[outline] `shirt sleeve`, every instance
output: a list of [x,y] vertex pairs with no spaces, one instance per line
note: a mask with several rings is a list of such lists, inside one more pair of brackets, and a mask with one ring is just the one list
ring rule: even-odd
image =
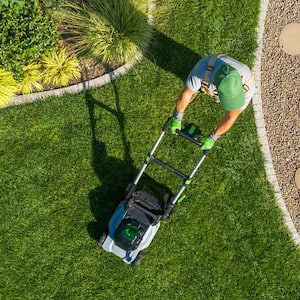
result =
[[205,67],[208,62],[208,61],[210,58],[210,56],[207,56],[200,60],[194,67],[188,76],[186,82],[186,87],[187,87],[196,92],[197,91],[200,89],[201,85],[201,81],[202,81],[205,70]]
[[194,91],[198,91],[200,89],[201,85],[201,79],[200,79],[198,74],[196,72],[195,67],[190,73],[187,78],[186,83],[186,87]]

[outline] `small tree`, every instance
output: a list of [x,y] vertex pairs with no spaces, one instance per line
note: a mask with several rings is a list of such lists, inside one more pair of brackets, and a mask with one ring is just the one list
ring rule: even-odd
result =
[[3,6],[0,9],[0,38],[1,42],[0,61],[0,66],[4,69],[12,72],[15,79],[19,81],[22,80],[22,75],[23,67],[31,63],[39,58],[49,51],[56,48],[59,41],[59,38],[57,30],[57,25],[50,12],[45,12],[39,4],[34,4],[33,0],[23,0],[24,6],[22,7],[18,6],[15,1],[9,2],[9,7]]

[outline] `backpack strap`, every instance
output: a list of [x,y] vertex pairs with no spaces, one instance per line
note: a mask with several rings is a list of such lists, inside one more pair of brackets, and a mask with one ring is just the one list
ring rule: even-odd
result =
[[254,77],[253,73],[251,73],[251,77],[250,78],[247,82],[243,84],[243,90],[245,94],[250,88],[251,88],[254,83]]
[[219,57],[223,55],[224,54],[213,54],[210,59],[205,69],[205,73],[201,82],[200,92],[207,93],[207,89],[209,88],[209,79],[212,72],[214,71],[215,67],[214,68],[215,63],[218,58]]

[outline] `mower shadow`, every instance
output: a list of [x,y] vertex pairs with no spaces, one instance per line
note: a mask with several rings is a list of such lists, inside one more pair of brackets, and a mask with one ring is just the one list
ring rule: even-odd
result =
[[124,161],[107,156],[105,144],[101,142],[95,142],[93,146],[94,155],[99,157],[94,161],[95,169],[94,169],[102,184],[89,192],[88,196],[90,204],[90,209],[95,219],[95,221],[89,223],[87,227],[89,234],[93,239],[98,240],[102,232],[106,231],[108,222],[119,202],[123,200],[124,196],[124,192],[126,185],[132,176],[132,175]]
[[[92,239],[99,240],[101,234],[107,230],[108,223],[113,213],[118,205],[125,197],[125,190],[128,184],[131,183],[134,177],[137,173],[130,155],[130,145],[125,136],[124,123],[124,117],[119,106],[119,98],[115,83],[112,83],[115,89],[116,101],[116,111],[94,98],[89,91],[86,91],[85,98],[89,114],[91,130],[92,162],[93,169],[101,184],[89,192],[88,196],[92,215],[94,216],[95,220],[87,224],[87,230]],[[96,132],[96,122],[100,120],[95,118],[95,110],[100,108],[107,111],[117,118],[120,129],[122,142],[124,149],[124,160],[108,156],[105,143],[98,139],[99,132]],[[166,186],[159,184],[153,179],[145,173],[144,173],[138,185],[142,187],[146,183],[151,189],[159,194],[162,190],[171,195],[171,191]]]
[[[123,200],[125,195],[124,192],[126,187],[133,178],[137,171],[130,156],[130,145],[127,140],[124,129],[125,121],[124,116],[119,106],[120,101],[117,87],[114,81],[111,82],[114,89],[116,109],[110,107],[99,100],[94,98],[90,92],[86,90],[85,95],[85,99],[89,114],[91,130],[92,162],[92,166],[101,184],[89,192],[88,196],[90,204],[90,209],[96,221],[88,223],[87,228],[89,234],[93,239],[98,240],[102,232],[106,230],[108,222],[119,202]],[[144,56],[162,69],[172,73],[184,82],[194,66],[201,58],[199,55],[187,47],[171,39],[154,28],[152,28],[153,34],[152,40]],[[107,155],[106,147],[105,143],[97,138],[102,135],[96,131],[96,123],[100,121],[95,116],[95,109],[102,109],[110,113],[117,119],[120,129],[120,136],[124,151],[124,161]],[[178,57],[186,57],[184,61]],[[147,150],[150,150],[145,148],[145,155]],[[152,178],[147,178],[154,182]]]
[[[89,91],[86,91],[85,98],[89,114],[91,130],[92,161],[91,163],[94,171],[102,184],[89,192],[88,196],[90,205],[90,209],[95,219],[95,221],[88,223],[87,228],[89,235],[94,239],[98,239],[102,232],[106,230],[107,224],[114,210],[118,204],[124,197],[124,191],[131,178],[134,173],[134,168],[133,163],[130,157],[130,146],[126,139],[124,129],[124,117],[119,107],[119,99],[116,87],[113,83],[115,89],[116,101],[116,109],[113,109],[101,102],[96,100]],[[95,109],[99,109],[99,108],[107,111],[117,118],[120,127],[122,143],[124,148],[124,160],[122,160],[108,156],[105,143],[98,139],[97,136],[101,136],[100,132],[96,132],[96,123],[97,121],[95,115]]]

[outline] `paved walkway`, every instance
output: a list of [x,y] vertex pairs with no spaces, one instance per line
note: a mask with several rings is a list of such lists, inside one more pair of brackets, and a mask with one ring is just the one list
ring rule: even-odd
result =
[[[253,104],[258,134],[264,157],[267,176],[275,191],[278,204],[283,213],[284,221],[287,226],[296,245],[300,246],[300,194],[294,182],[295,169],[300,166],[300,139],[299,102],[300,88],[299,84],[300,74],[300,56],[294,57],[287,55],[279,48],[278,41],[280,33],[284,26],[290,22],[300,22],[300,5],[299,0],[261,0],[261,10],[258,31],[258,48],[256,52],[256,61],[253,69],[257,82],[257,92],[253,99]],[[46,98],[50,96],[60,96],[66,93],[77,93],[89,88],[98,87],[108,83],[116,77],[123,74],[135,64],[126,64],[118,69],[99,78],[94,79],[85,84],[81,83],[70,87],[23,96],[15,97],[8,105],[14,105],[32,102],[38,99]]]

